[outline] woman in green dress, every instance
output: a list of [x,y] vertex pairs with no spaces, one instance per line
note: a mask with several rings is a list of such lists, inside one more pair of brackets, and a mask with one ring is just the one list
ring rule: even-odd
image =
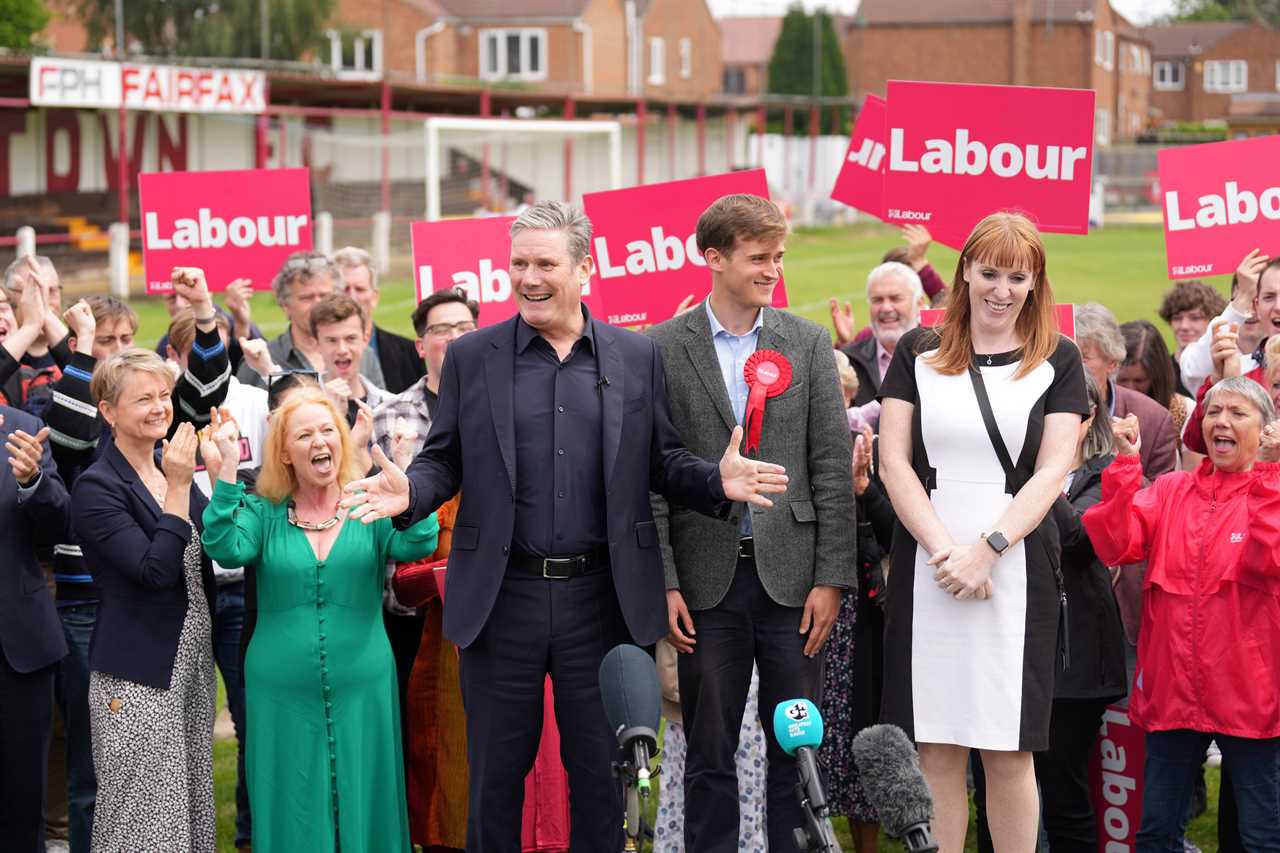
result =
[[205,551],[225,567],[256,567],[257,622],[245,659],[247,722],[246,775],[253,819],[253,846],[257,853],[409,853],[409,843],[395,665],[382,622],[382,589],[386,560],[413,561],[431,554],[437,544],[438,526],[433,515],[405,531],[395,531],[389,519],[372,524],[348,523],[338,504],[344,484],[361,477],[345,420],[318,389],[293,392],[271,418],[255,495],[247,495],[235,476],[239,458],[237,426],[230,416],[216,412],[200,448],[207,467],[219,476],[203,519]]

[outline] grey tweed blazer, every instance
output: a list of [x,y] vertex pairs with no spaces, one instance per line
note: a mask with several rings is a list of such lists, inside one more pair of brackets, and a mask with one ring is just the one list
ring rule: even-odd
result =
[[[766,401],[761,444],[755,458],[785,466],[790,480],[786,493],[771,496],[772,509],[736,504],[727,520],[712,519],[652,496],[667,589],[680,589],[690,610],[702,610],[716,607],[727,593],[735,572],[741,515],[750,509],[757,567],[764,588],[777,604],[801,608],[814,585],[856,588],[855,502],[852,487],[850,434],[828,332],[817,324],[788,313],[765,307],[757,348],[780,351],[792,364],[793,377],[787,391]],[[648,331],[661,349],[673,422],[689,450],[706,460],[719,461],[736,424],[714,346],[705,303]]]

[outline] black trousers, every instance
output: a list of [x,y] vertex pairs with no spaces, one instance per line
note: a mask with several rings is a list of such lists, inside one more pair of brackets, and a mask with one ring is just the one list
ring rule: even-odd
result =
[[48,666],[30,673],[19,673],[13,669],[0,648],[0,847],[13,853],[44,853],[44,813],[53,706],[54,666]]
[[466,717],[470,774],[467,853],[519,853],[525,778],[535,761],[542,729],[545,677],[552,677],[556,720],[561,736],[561,755],[570,783],[571,853],[617,853],[623,846],[621,793],[611,769],[619,750],[607,720],[599,690],[598,668],[605,654],[617,644],[631,642],[608,570],[577,578],[558,580],[507,573],[485,627],[474,643],[460,652],[460,682]]
[[759,711],[766,738],[768,763],[766,816],[769,848],[772,853],[797,851],[792,831],[803,823],[796,791],[797,773],[795,760],[783,752],[773,735],[772,718],[777,703],[803,697],[820,704],[821,656],[811,659],[802,655],[807,636],[799,633],[803,609],[780,606],[770,598],[760,581],[753,558],[740,559],[729,591],[717,607],[692,613],[696,635],[695,652],[678,656],[678,680],[687,748],[685,779],[685,849],[702,853],[733,853],[738,850],[739,804],[735,755],[754,663],[759,671]]

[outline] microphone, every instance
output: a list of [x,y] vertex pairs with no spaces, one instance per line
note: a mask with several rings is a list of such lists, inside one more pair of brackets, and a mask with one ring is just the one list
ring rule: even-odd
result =
[[609,378],[605,375],[601,375],[597,382],[595,386],[596,390],[601,390],[605,387],[607,387],[611,385]]
[[620,760],[614,763],[614,773],[622,782],[624,789],[626,835],[631,839],[639,839],[643,832],[641,799],[647,799],[651,789],[650,761],[657,751],[657,730],[660,722],[661,696],[655,662],[644,650],[634,645],[620,644],[607,653],[599,667],[599,684],[607,718],[621,749]]
[[817,765],[816,752],[823,739],[824,727],[820,712],[810,700],[801,698],[781,702],[776,706],[773,718],[773,729],[775,738],[785,753],[796,758],[798,773],[797,793],[805,818],[805,826],[794,829],[797,848],[808,853],[838,853],[841,849],[836,839],[830,820],[829,808]]
[[933,817],[933,801],[921,771],[916,750],[902,729],[889,724],[879,724],[864,729],[853,740],[852,749],[863,787],[876,809],[887,834],[902,841],[908,853],[936,853],[938,846],[931,834],[929,824]]

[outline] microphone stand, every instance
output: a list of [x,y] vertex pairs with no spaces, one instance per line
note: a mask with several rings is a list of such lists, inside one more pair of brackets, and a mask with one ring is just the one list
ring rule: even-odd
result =
[[644,806],[647,802],[651,789],[650,781],[652,776],[650,765],[651,758],[656,756],[656,733],[647,727],[640,726],[624,730],[617,736],[621,745],[618,759],[612,763],[613,775],[622,783],[624,806],[624,852],[640,851],[646,832],[644,824]]
[[804,817],[805,826],[794,828],[794,837],[798,848],[805,853],[842,853],[829,817],[829,810],[817,771],[817,766],[812,749],[805,747],[800,750],[797,756],[797,766],[799,773],[796,789]]

